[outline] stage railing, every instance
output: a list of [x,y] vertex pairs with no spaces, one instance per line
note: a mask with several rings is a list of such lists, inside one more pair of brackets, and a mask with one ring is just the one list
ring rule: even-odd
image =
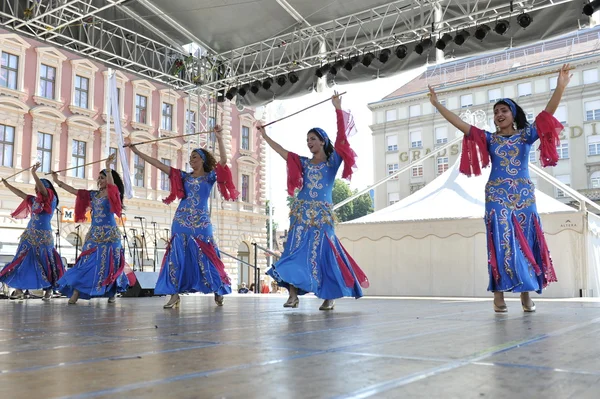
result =
[[257,293],[261,293],[260,280],[260,268],[258,265],[258,254],[259,250],[260,250],[272,256],[276,261],[281,257],[269,249],[265,248],[254,242],[252,244],[254,247],[254,253],[255,275],[255,281],[256,287],[260,287],[257,289]]
[[[232,259],[236,260],[242,264],[253,268],[254,269],[255,289],[255,293],[260,293],[260,281],[258,280],[260,273],[260,268],[255,264],[254,265],[248,262],[229,254],[221,250],[219,250],[220,254],[228,257]],[[256,256],[255,258],[255,262],[256,264]]]

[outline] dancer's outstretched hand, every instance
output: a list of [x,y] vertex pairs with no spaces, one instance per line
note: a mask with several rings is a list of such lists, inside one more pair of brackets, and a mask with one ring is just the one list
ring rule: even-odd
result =
[[265,129],[262,124],[261,122],[258,122],[256,126],[257,129],[260,134],[263,135],[265,134]]
[[34,175],[38,169],[39,169],[41,165],[40,162],[37,162],[31,169],[31,171]]
[[332,103],[336,109],[341,109],[341,97],[337,91],[334,91],[334,95],[332,97]]
[[570,72],[570,65],[568,64],[564,64],[559,72],[558,78],[557,81],[557,87],[565,88],[569,83],[572,76],[573,76]]
[[114,152],[112,155],[111,153],[107,159],[106,158],[105,165],[106,169],[109,169],[114,162],[116,158],[116,154]]
[[223,130],[221,126],[219,125],[215,125],[214,130],[213,128],[216,138],[220,140],[221,138],[222,140],[222,132]]
[[428,95],[430,101],[433,106],[434,104],[434,106],[439,103],[436,92],[435,91],[431,85],[428,85],[429,92]]

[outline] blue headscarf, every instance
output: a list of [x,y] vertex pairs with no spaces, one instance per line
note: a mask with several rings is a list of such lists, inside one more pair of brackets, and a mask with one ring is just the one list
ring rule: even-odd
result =
[[50,181],[47,179],[42,178],[41,180],[40,178],[40,180],[46,189],[47,188],[53,188],[53,187]]
[[206,164],[206,155],[204,151],[202,149],[198,148],[196,149],[194,149],[193,152],[197,153],[202,159],[204,164],[205,162]]
[[310,129],[310,132],[313,132],[317,134],[325,143],[325,148],[327,148],[329,146],[330,142],[330,140],[327,134],[323,129],[317,127]]
[[516,105],[511,99],[507,98],[502,98],[504,99],[499,100],[499,102],[505,102],[509,107],[513,115],[513,119],[515,119],[516,121],[517,113]]

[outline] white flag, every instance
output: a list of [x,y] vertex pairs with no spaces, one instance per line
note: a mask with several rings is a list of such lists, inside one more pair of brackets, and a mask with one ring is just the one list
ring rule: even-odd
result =
[[[117,137],[119,156],[123,172],[123,179],[125,191],[125,197],[129,199],[133,198],[133,192],[132,188],[130,171],[125,151],[120,117],[116,74],[110,74],[109,85],[109,98],[112,110],[112,114],[114,121],[114,127]],[[110,139],[110,128],[107,131],[107,143]],[[110,116],[108,118],[110,122]]]

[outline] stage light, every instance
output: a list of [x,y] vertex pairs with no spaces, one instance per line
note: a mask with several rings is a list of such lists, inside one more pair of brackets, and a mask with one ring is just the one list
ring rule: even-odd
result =
[[435,45],[437,49],[442,50],[444,50],[448,44],[452,41],[452,37],[450,34],[446,33],[444,33],[441,38],[440,38],[437,40]]
[[247,93],[248,90],[250,86],[247,84],[243,84],[238,90],[238,96],[244,97]]
[[338,60],[332,65],[329,71],[329,74],[334,76],[337,75],[338,71],[343,67],[344,63],[344,61],[342,60]]
[[232,87],[227,91],[226,96],[226,97],[230,102],[237,93],[237,91],[238,91],[236,87]]
[[351,71],[355,65],[357,65],[359,61],[359,57],[355,55],[348,59],[344,65],[344,67],[347,71]]
[[273,83],[273,79],[269,77],[263,81],[262,86],[265,90],[269,90]]
[[533,21],[532,17],[528,13],[524,13],[517,16],[517,23],[523,28],[527,28]]
[[457,33],[454,39],[455,44],[459,45],[459,46],[463,45],[466,40],[470,37],[470,33],[467,30],[463,29],[463,30]]
[[589,3],[583,6],[583,13],[588,16],[590,16],[600,8],[600,0],[594,0]]
[[293,84],[297,83],[299,79],[297,73],[292,71],[288,75],[288,79],[291,84]]
[[217,102],[221,103],[225,101],[225,90],[223,89],[219,89],[217,95]]
[[390,54],[391,56],[391,50],[387,49],[384,49],[380,51],[379,56],[378,58],[381,63],[386,63],[389,59]]
[[424,52],[430,48],[432,44],[432,40],[428,38],[428,39],[423,40],[419,43],[417,44],[415,48],[415,52],[420,55],[424,54],[422,53]]
[[498,20],[494,28],[495,32],[500,35],[504,35],[509,29],[510,28],[510,24],[508,20]]
[[489,26],[484,24],[485,25],[480,25],[476,30],[474,34],[475,38],[481,41],[485,39],[485,38],[489,32],[491,30]]
[[369,67],[375,57],[372,52],[369,52],[363,55],[362,63],[365,67]]
[[257,80],[253,82],[250,88],[250,90],[253,94],[257,94],[259,91],[261,86],[261,82]]
[[287,79],[286,75],[282,75],[284,74],[280,75],[276,78],[276,80],[277,84],[281,87],[284,86],[287,81]]
[[404,45],[399,45],[395,50],[395,56],[396,54],[397,58],[402,59],[406,57],[408,52],[408,50],[406,46]]

